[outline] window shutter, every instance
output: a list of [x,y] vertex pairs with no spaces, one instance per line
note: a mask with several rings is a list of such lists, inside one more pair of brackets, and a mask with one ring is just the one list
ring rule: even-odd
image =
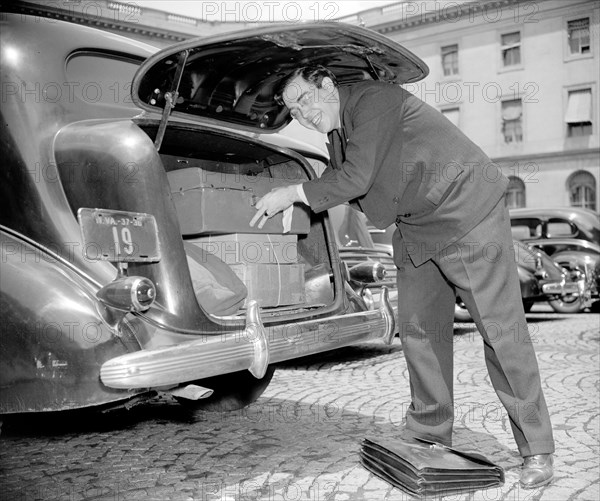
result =
[[585,89],[583,90],[573,91],[568,93],[568,104],[565,116],[565,122],[570,124],[573,123],[577,123],[592,122],[591,89]]
[[520,118],[522,114],[522,105],[521,100],[512,100],[510,101],[504,101],[502,104],[502,119],[505,121],[509,121],[516,120]]

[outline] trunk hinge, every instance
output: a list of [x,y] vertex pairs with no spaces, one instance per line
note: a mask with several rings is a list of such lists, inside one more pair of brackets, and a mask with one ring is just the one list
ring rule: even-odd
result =
[[167,125],[168,120],[172,110],[176,105],[179,95],[178,91],[189,53],[188,49],[179,53],[176,69],[171,88],[165,95],[165,104],[162,115],[161,120],[155,140],[154,144],[157,151],[159,151],[163,140]]

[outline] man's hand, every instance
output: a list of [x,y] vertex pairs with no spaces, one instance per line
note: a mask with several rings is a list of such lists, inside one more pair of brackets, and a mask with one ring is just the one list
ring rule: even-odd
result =
[[252,228],[260,218],[258,229],[262,228],[268,219],[291,206],[293,203],[301,201],[296,185],[275,188],[260,199],[256,205],[257,212],[249,223]]

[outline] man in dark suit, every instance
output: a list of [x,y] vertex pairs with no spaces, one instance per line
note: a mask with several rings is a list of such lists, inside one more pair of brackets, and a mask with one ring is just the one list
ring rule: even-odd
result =
[[274,190],[263,197],[256,205],[257,212],[251,222],[261,227],[268,218],[298,202],[307,203],[316,213],[348,201],[355,202],[375,226],[384,228],[395,222],[397,226],[393,241],[394,257],[398,270],[400,335],[409,373],[412,402],[407,412],[404,436],[425,438],[451,445],[454,416],[453,401],[453,316],[456,293],[463,299],[483,338],[485,358],[492,385],[508,413],[514,437],[524,461],[520,483],[526,488],[534,488],[552,481],[554,443],[549,415],[542,391],[537,362],[528,331],[521,299],[508,213],[503,199],[509,181],[482,151],[440,113],[397,85],[368,81],[338,87],[334,75],[325,68],[316,66],[297,69],[281,84],[281,98],[293,117],[306,127],[327,134],[330,163],[320,178]]

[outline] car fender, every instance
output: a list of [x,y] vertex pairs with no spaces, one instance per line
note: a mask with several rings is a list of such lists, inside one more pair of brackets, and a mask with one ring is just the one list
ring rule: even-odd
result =
[[600,256],[594,256],[589,253],[577,251],[561,251],[563,252],[558,252],[552,255],[552,259],[560,265],[570,270],[574,270],[578,269],[585,272],[588,269],[593,269],[596,263],[600,260]]
[[4,230],[0,234],[2,269],[0,284],[0,304],[2,310],[0,364],[0,413],[13,413],[62,410],[78,407],[93,406],[130,398],[132,393],[104,387],[99,378],[100,367],[107,359],[141,349],[133,337],[123,339],[103,319],[103,305],[96,299],[94,286],[58,257],[38,246]]
[[124,210],[154,215],[158,229],[159,247],[162,255],[170,257],[154,263],[129,263],[129,274],[149,278],[156,286],[156,305],[161,307],[147,311],[146,315],[173,328],[192,329],[202,328],[211,323],[204,311],[198,305],[193,290],[175,207],[169,187],[168,179],[159,155],[151,139],[131,120],[86,120],[73,123],[61,129],[54,140],[54,152],[63,187],[73,213],[82,207]]

